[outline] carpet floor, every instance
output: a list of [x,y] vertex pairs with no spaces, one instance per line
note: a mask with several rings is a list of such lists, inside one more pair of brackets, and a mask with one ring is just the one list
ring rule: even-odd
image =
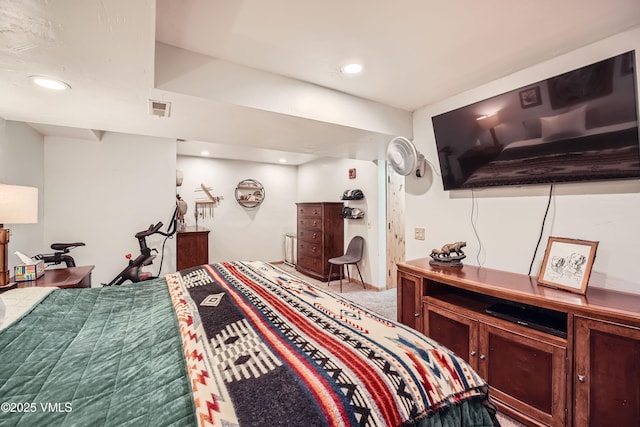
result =
[[[346,298],[363,306],[389,319],[397,321],[397,293],[395,288],[386,290],[364,289],[362,283],[355,281],[350,282],[343,278],[342,292],[340,292],[340,281],[334,280],[329,283],[320,281],[304,275],[296,271],[295,268],[286,264],[280,264],[279,267],[288,272],[302,278],[309,283],[322,289],[339,294]],[[502,427],[526,427],[525,425],[498,412],[498,419]]]

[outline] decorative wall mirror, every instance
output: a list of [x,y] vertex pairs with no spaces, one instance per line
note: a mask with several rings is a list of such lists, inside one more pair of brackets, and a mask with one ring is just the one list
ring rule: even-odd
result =
[[265,191],[263,186],[259,181],[252,179],[246,179],[239,182],[235,190],[235,198],[240,205],[247,208],[254,208],[260,205],[264,199],[265,195]]

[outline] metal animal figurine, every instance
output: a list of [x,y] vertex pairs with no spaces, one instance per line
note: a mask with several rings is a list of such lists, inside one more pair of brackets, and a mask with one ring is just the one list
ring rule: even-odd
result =
[[443,245],[441,249],[433,249],[430,255],[431,259],[430,264],[432,265],[461,268],[462,264],[461,260],[467,257],[461,249],[466,246],[466,242],[462,241],[453,243]]

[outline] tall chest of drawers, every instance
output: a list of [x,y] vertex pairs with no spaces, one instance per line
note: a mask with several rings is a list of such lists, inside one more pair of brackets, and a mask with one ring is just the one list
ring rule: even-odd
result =
[[[342,216],[343,202],[315,202],[311,203],[297,203],[297,255],[296,270],[304,274],[322,281],[327,281],[329,277],[329,259],[340,256],[344,254],[344,220]],[[340,273],[339,269],[334,269],[332,280],[339,278]]]

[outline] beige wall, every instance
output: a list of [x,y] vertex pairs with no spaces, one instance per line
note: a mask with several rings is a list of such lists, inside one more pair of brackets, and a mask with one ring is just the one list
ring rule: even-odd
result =
[[[92,280],[94,286],[108,282],[126,266],[125,254],[130,253],[135,256],[140,250],[134,234],[162,220],[165,229],[175,206],[175,140],[106,132],[100,141],[46,136],[44,145],[45,171],[44,177],[45,197],[45,243],[85,241],[85,247],[75,249],[72,253],[78,265],[95,264]],[[175,240],[168,240],[166,247],[162,273],[175,270]],[[148,246],[161,250],[163,238],[158,235],[147,238]],[[160,265],[160,253],[149,270],[157,275]]]
[[32,128],[23,123],[12,121],[6,121],[0,118],[0,183],[38,187],[39,191],[39,220],[37,224],[27,224],[5,225],[10,231],[10,238],[8,260],[11,275],[13,271],[13,267],[21,262],[14,254],[15,250],[30,256],[40,253],[46,248],[43,239],[44,221],[44,191],[43,164],[44,160],[43,149],[43,137]]
[[[271,262],[284,260],[284,233],[295,232],[295,222],[296,180],[297,170],[296,166],[259,163],[255,162],[179,156],[177,160],[177,168],[184,173],[184,183],[177,191],[188,204],[186,219],[187,225],[195,225],[194,208],[196,200],[206,198],[204,193],[195,191],[203,184],[211,189],[213,196],[222,196],[223,200],[213,210],[213,215],[199,220],[198,225],[211,229],[209,239],[209,256],[210,262],[234,260],[259,260]],[[244,179],[255,179],[263,185],[265,192],[265,199],[257,208],[246,208],[239,205],[235,198],[235,189],[237,184]]]

